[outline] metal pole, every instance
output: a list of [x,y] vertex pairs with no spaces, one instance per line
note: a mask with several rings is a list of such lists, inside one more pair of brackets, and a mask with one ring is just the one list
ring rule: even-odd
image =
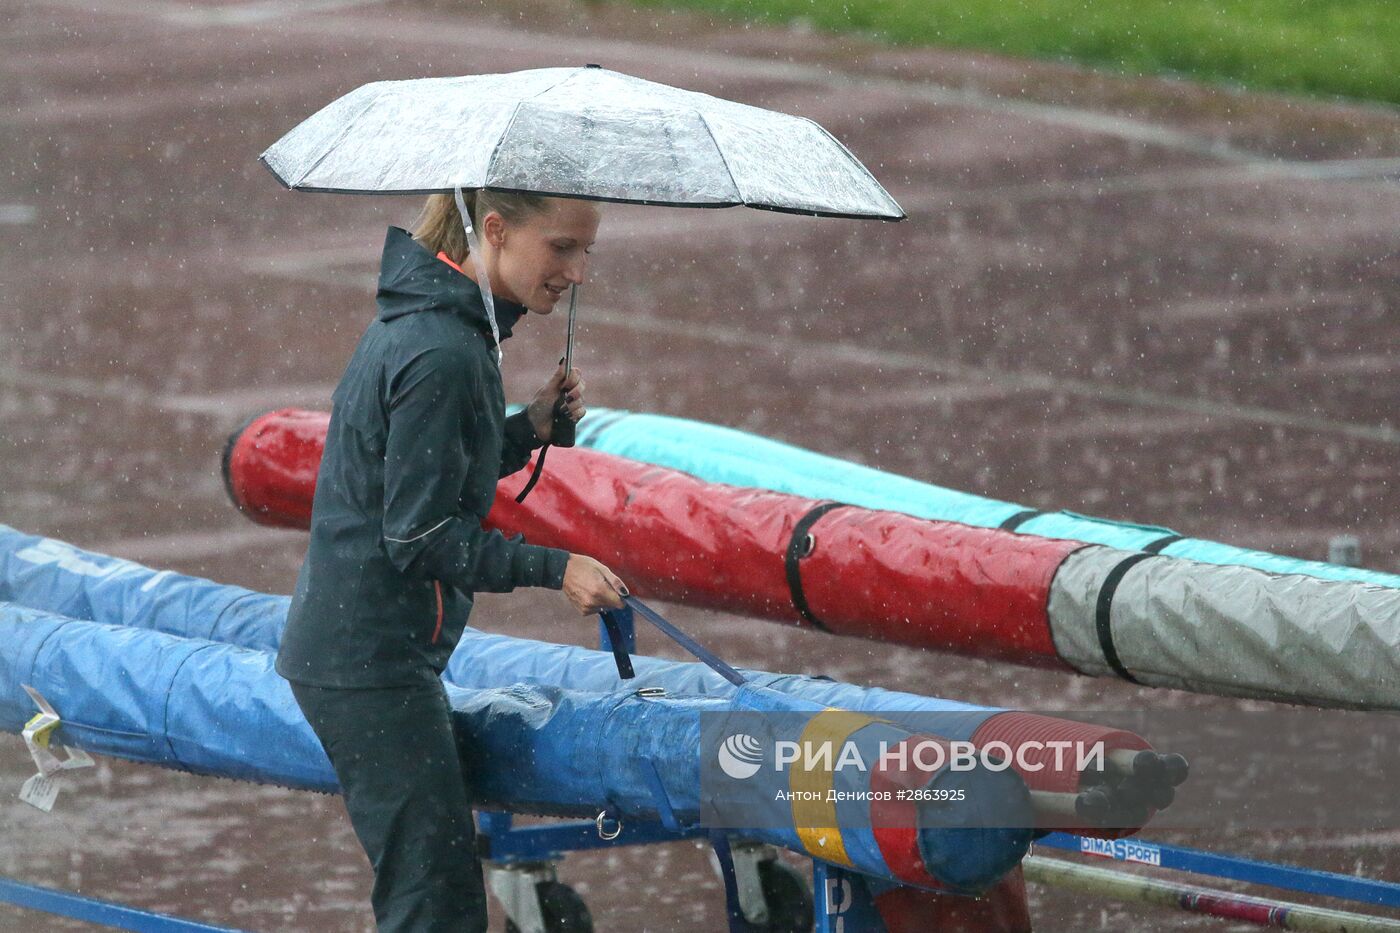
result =
[[1035,842],[1037,848],[1051,848],[1117,860],[1157,866],[1166,869],[1273,887],[1298,893],[1335,897],[1383,907],[1400,908],[1400,884],[1319,870],[1132,838],[1105,840],[1054,832]]
[[1400,931],[1400,920],[1395,920],[1234,894],[1229,892],[1158,880],[1111,869],[1076,864],[1068,861],[1029,855],[1022,863],[1027,881],[1140,903],[1171,908],[1273,928],[1324,933],[1376,933],[1380,931]]

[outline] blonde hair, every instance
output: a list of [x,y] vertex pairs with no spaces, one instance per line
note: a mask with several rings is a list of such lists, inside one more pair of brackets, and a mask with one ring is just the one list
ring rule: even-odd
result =
[[[411,231],[413,238],[432,253],[445,252],[454,263],[462,264],[468,256],[469,251],[461,216],[453,194],[434,194],[429,196]],[[481,218],[495,210],[506,222],[518,222],[550,208],[550,201],[545,195],[499,192],[482,189],[475,189],[462,192],[476,232],[481,233]]]

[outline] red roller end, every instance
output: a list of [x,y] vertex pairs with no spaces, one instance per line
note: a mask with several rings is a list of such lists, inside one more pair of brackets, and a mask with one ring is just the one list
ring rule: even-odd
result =
[[254,522],[270,526],[309,529],[314,491],[330,417],[328,413],[295,409],[281,409],[258,416],[230,436],[223,453],[222,463],[225,486],[231,501]]

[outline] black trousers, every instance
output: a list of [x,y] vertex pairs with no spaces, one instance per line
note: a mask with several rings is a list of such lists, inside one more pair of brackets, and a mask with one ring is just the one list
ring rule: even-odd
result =
[[292,693],[327,753],[338,778],[352,826],[374,869],[372,902],[379,933],[484,933],[487,927],[487,905],[481,866],[475,852],[475,833],[446,694],[440,682],[415,686],[365,689],[322,688],[292,683]]

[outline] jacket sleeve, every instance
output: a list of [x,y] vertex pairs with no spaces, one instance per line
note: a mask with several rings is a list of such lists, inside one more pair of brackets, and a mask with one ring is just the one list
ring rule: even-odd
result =
[[512,474],[523,468],[528,462],[530,454],[536,449],[543,446],[543,442],[538,438],[526,412],[523,410],[506,418],[504,422],[501,466],[499,478],[503,478]]
[[405,574],[440,580],[465,592],[507,592],[521,585],[561,589],[567,551],[526,544],[520,535],[508,539],[498,531],[484,530],[474,515],[462,515],[458,499],[469,471],[481,466],[472,462],[469,448],[464,442],[479,424],[476,407],[482,397],[480,363],[465,349],[434,348],[421,353],[387,377],[388,433],[385,447],[383,545],[391,561]]

